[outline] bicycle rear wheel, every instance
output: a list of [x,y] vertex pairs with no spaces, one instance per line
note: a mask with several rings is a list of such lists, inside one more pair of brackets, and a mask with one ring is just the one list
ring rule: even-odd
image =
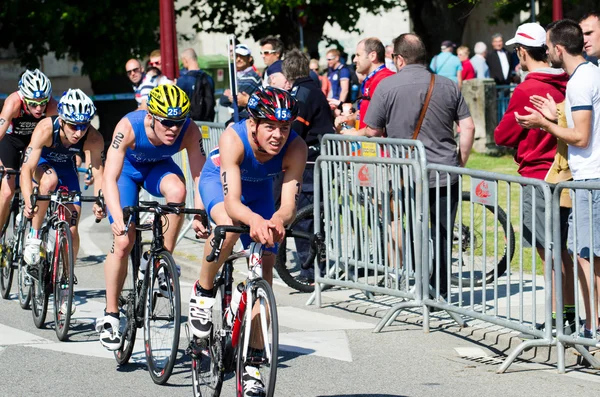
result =
[[214,286],[216,292],[215,297],[215,303],[212,310],[213,325],[209,338],[201,340],[194,337],[191,343],[192,355],[192,378],[193,392],[195,397],[216,397],[220,395],[224,374],[224,347],[223,338],[220,333],[223,328],[223,299],[224,287],[222,283],[216,283]]
[[162,251],[152,257],[147,271],[151,271],[151,275],[146,296],[144,323],[144,338],[147,363],[151,377],[156,384],[163,384],[167,382],[171,374],[177,356],[179,341],[181,318],[180,319],[181,305],[179,278],[175,263],[170,253],[166,251]]
[[58,248],[57,255],[54,259],[56,263],[53,276],[54,296],[54,312],[55,328],[56,334],[59,340],[64,341],[68,338],[68,333],[71,319],[74,289],[74,260],[71,231],[66,224],[59,225],[57,240]]
[[[124,318],[126,322],[122,331],[122,343],[119,349],[113,352],[118,365],[127,365],[130,359],[135,345],[137,331],[136,316],[135,312],[136,308],[136,292],[138,281],[138,266],[129,265],[130,272],[125,281],[123,290],[119,300],[119,305],[121,309],[121,318]],[[131,255],[129,261],[131,265],[133,256]]]
[[14,271],[13,265],[12,263],[13,253],[12,249],[14,240],[17,236],[17,225],[15,224],[16,212],[11,212],[2,230],[2,234],[0,237],[0,247],[1,251],[0,264],[0,294],[3,299],[9,299]]
[[[314,282],[311,282],[300,277],[302,261],[298,259],[295,264],[287,258],[287,242],[289,238],[286,237],[280,244],[274,266],[279,276],[288,286],[301,292],[314,292]],[[312,221],[314,218],[314,206],[310,204],[299,210],[294,221],[290,224],[289,228],[292,229],[296,228],[299,224],[303,224]],[[321,220],[324,216],[322,211]]]
[[[267,397],[273,397],[276,381],[278,358],[278,319],[275,298],[271,287],[266,281],[261,279],[255,282],[252,288],[252,304],[248,304],[242,321],[241,328],[236,348],[236,393],[237,397],[243,397],[244,391],[244,371],[246,366],[258,368],[265,390]],[[250,327],[250,318],[252,318],[252,322]]]
[[[497,207],[497,224],[495,218],[495,209],[493,205],[485,205],[473,202],[473,225],[471,225],[470,216],[471,207],[470,198],[470,192],[466,191],[462,193],[462,219],[458,219],[458,211],[455,225],[452,246],[451,283],[457,287],[461,282],[463,286],[471,286],[471,272],[473,272],[473,286],[482,286],[484,278],[487,283],[491,283],[496,276],[501,277],[505,272],[515,252],[515,237],[512,225],[508,222],[506,213],[501,207]],[[494,242],[496,230],[497,230],[497,246]]]

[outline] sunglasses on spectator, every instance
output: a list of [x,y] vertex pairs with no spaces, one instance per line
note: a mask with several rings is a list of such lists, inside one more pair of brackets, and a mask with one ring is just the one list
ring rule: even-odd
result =
[[168,128],[177,127],[181,127],[185,123],[186,119],[177,120],[173,120],[160,117],[156,116],[153,116],[156,120],[160,122],[164,127]]
[[334,58],[326,58],[327,61],[333,61],[336,59]]
[[139,67],[137,67],[135,68],[130,70],[126,70],[126,72],[128,75],[131,74],[135,74],[141,71]]
[[274,50],[261,50],[260,53],[262,55],[267,55],[274,54],[277,52]]
[[161,66],[161,61],[158,61],[154,62],[149,62],[149,65],[157,67],[155,66]]
[[25,98],[24,99],[25,103],[29,106],[33,108],[39,107],[37,106],[43,107],[47,105],[49,101],[49,99],[47,99],[40,101],[32,101]]

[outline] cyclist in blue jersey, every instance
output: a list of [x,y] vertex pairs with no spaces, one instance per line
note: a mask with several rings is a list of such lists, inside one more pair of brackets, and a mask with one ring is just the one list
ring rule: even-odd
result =
[[[172,155],[186,149],[189,160],[190,170],[197,189],[201,170],[205,162],[200,131],[195,123],[188,118],[191,103],[185,92],[175,85],[160,85],[149,93],[148,110],[139,110],[127,114],[116,126],[112,142],[108,149],[103,182],[103,190],[114,237],[113,247],[107,257],[105,265],[106,291],[106,312],[104,318],[99,320],[96,325],[102,345],[110,350],[118,350],[122,341],[119,325],[118,301],[127,273],[127,261],[135,240],[135,227],[130,227],[127,234],[124,233],[125,227],[122,208],[137,205],[139,188],[142,187],[154,196],[164,197],[167,202],[184,202],[186,198],[186,190],[183,173],[173,160]],[[172,253],[182,224],[183,217],[172,214],[167,216],[168,229],[164,232],[165,248]],[[199,215],[193,220],[193,228],[199,235],[207,237],[206,228],[202,223]],[[194,198],[195,209],[204,209],[200,196],[197,193]]]
[[[4,102],[0,116],[0,164],[8,169],[19,169],[22,153],[28,145],[36,125],[47,116],[57,115],[57,101],[51,96],[52,90],[50,80],[36,68],[34,71],[26,70],[21,77],[18,90],[8,96]],[[9,206],[15,191],[15,178],[7,175],[1,180],[0,197],[0,225],[4,225],[9,212]]]
[[[21,173],[21,187],[25,206],[24,215],[32,219],[30,232],[24,248],[24,260],[29,266],[38,263],[40,256],[40,230],[49,204],[47,200],[38,202],[36,208],[32,209],[31,196],[34,184],[39,186],[40,194],[45,195],[55,191],[59,187],[65,187],[70,191],[80,191],[79,180],[74,157],[76,153],[86,152],[92,167],[92,172],[95,180],[94,191],[97,195],[102,183],[102,153],[104,146],[102,135],[90,124],[96,109],[90,98],[79,89],[69,89],[60,100],[58,106],[58,116],[48,117],[39,123],[33,133],[30,144],[25,151]],[[80,211],[80,203],[68,204],[70,210],[67,214],[73,238],[73,252],[76,258],[79,246],[78,224]],[[99,220],[103,215],[102,208],[94,203],[93,212]]]
[[[212,151],[202,171],[200,193],[211,219],[218,225],[247,224],[250,228],[250,236],[242,236],[242,241],[246,247],[251,239],[265,245],[263,260],[263,278],[272,284],[272,271],[275,260],[276,246],[284,237],[284,227],[295,218],[297,198],[299,194],[308,151],[306,143],[290,128],[298,113],[297,100],[287,91],[272,87],[260,88],[250,97],[247,108],[250,118],[231,125],[221,136],[218,147]],[[200,339],[208,337],[212,325],[213,281],[224,260],[230,252],[240,235],[228,234],[220,256],[215,262],[207,262],[205,258],[211,252],[211,244],[205,244],[203,259],[199,280],[194,285],[190,299],[188,322],[193,334]],[[244,375],[244,396],[264,396],[264,387],[257,368],[246,365]],[[285,170],[281,195],[281,207],[275,212],[272,184],[274,176]],[[250,345],[260,354],[261,346],[254,346]]]

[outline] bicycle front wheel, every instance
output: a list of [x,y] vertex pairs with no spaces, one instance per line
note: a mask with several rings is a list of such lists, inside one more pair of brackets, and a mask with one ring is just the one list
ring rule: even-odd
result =
[[[247,382],[260,377],[265,389],[266,397],[273,397],[276,381],[278,358],[278,321],[275,298],[271,287],[266,281],[261,279],[255,282],[251,289],[252,304],[248,303],[242,322],[236,349],[237,360],[236,364],[236,397],[244,397],[244,389],[251,386]],[[260,372],[255,374],[246,373],[247,370]]]
[[225,346],[223,341],[225,337],[220,334],[223,327],[223,299],[224,287],[223,283],[216,282],[214,286],[215,293],[215,303],[212,310],[213,325],[209,338],[200,340],[194,337],[191,343],[192,353],[192,381],[194,397],[218,397],[221,391],[224,374],[224,350]]
[[[37,328],[43,328],[46,319],[50,290],[49,285],[52,284],[50,276],[48,261],[47,257],[42,259],[38,268],[38,279],[32,277],[32,283],[30,295],[31,295],[31,300],[32,316],[34,324]],[[47,241],[47,233],[42,238],[43,242]]]
[[57,231],[57,238],[58,250],[54,259],[56,264],[54,268],[53,280],[54,290],[54,312],[55,328],[56,334],[59,340],[64,341],[68,338],[68,334],[72,312],[74,289],[74,260],[71,231],[66,224],[62,224]]
[[152,257],[147,271],[151,272],[146,298],[144,322],[144,332],[145,350],[150,376],[156,384],[163,384],[167,382],[171,374],[177,356],[180,332],[180,319],[181,304],[179,278],[174,260],[169,252],[162,251]]
[[17,238],[17,228],[15,222],[16,212],[11,212],[2,230],[2,234],[0,237],[0,247],[1,251],[0,264],[0,294],[3,299],[9,299],[14,271],[12,262],[13,254],[12,250],[14,239]]
[[[471,285],[471,273],[473,277],[473,285],[477,287],[483,284],[484,278],[486,283],[491,283],[496,276],[501,277],[505,272],[515,252],[515,237],[513,227],[508,220],[505,212],[501,207],[497,207],[497,220],[495,206],[470,202],[470,192],[466,191],[462,194],[462,219],[458,219],[458,211],[453,233],[452,254],[451,283],[456,286],[460,284],[466,287]],[[473,218],[471,224],[471,204],[473,212]],[[497,240],[494,239],[497,232]]]

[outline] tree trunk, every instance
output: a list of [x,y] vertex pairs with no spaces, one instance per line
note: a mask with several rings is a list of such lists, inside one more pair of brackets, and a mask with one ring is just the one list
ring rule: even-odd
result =
[[450,9],[448,0],[436,0],[432,1],[412,0],[406,0],[406,4],[412,21],[415,33],[421,37],[425,44],[429,56],[432,57],[440,52],[441,41],[450,40],[460,46],[462,37],[471,10],[476,6],[465,1],[455,4]]

